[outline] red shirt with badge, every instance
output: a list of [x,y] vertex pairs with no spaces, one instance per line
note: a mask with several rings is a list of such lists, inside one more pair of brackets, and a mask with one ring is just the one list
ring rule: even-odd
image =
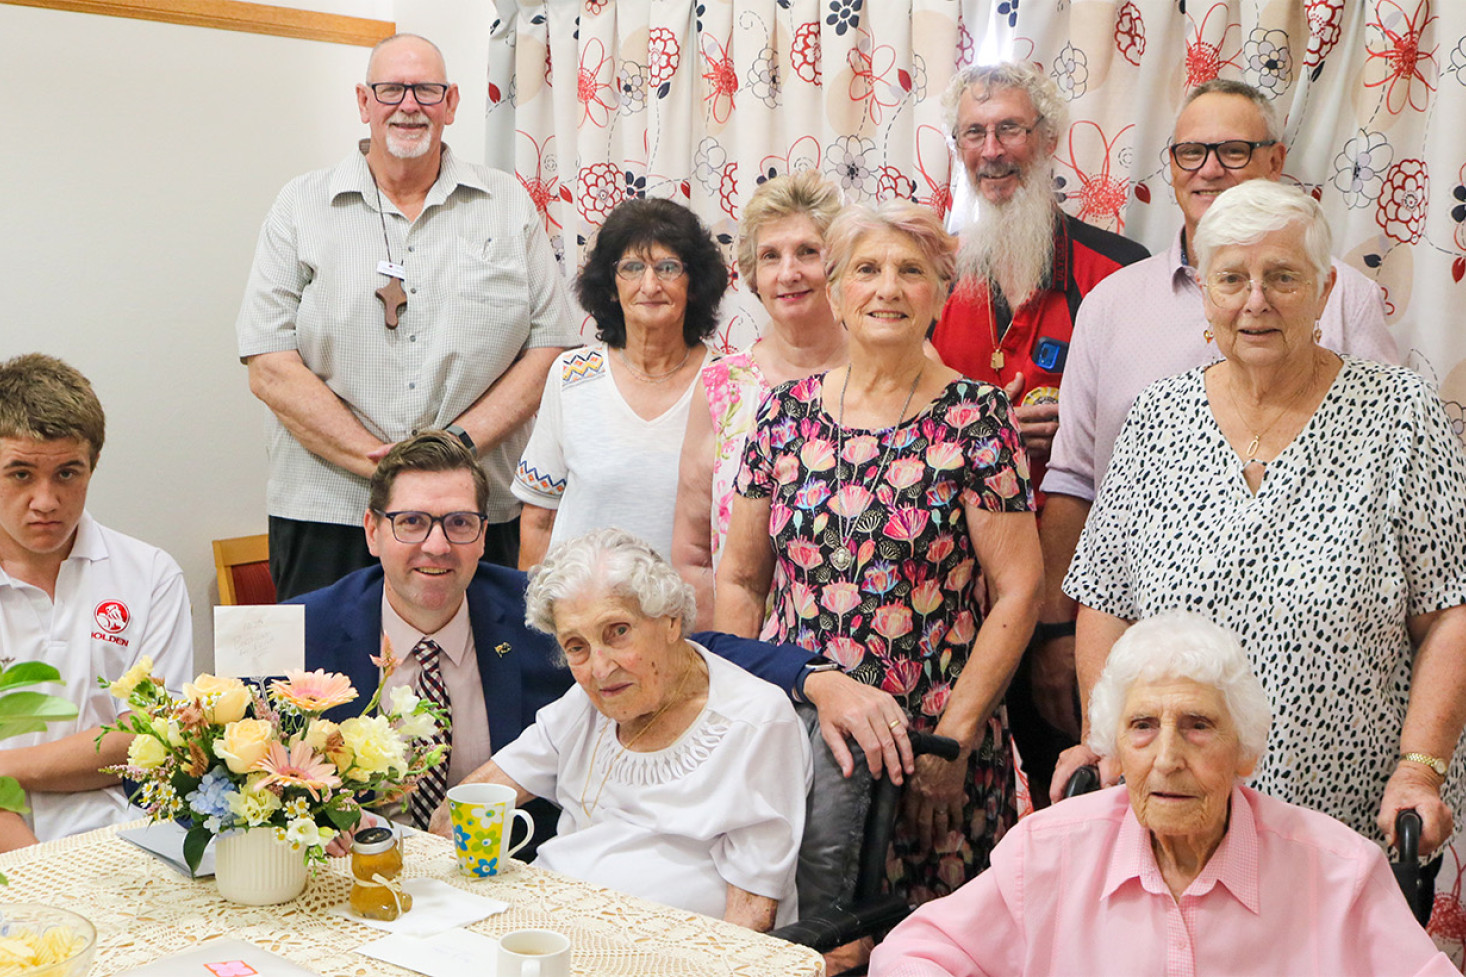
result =
[[[987,282],[959,281],[944,308],[931,339],[946,365],[974,379],[1005,387],[1021,372],[1025,381],[1017,404],[1032,405],[1056,401],[1079,303],[1095,285],[1117,269],[1149,256],[1145,248],[1136,242],[1062,214],[1055,226],[1054,262],[1050,282],[1015,312],[1010,310],[1000,294],[994,295]],[[1032,484],[1040,485],[1045,466],[1031,461]]]

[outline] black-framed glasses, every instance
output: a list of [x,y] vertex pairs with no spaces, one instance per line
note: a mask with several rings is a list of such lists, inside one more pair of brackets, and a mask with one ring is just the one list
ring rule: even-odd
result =
[[387,512],[379,510],[372,510],[390,522],[394,538],[401,543],[412,544],[423,543],[430,535],[434,525],[441,525],[444,536],[450,543],[462,545],[476,542],[483,533],[486,522],[486,515],[478,512],[458,511],[435,516],[423,511],[403,510]]
[[411,91],[417,104],[425,106],[438,104],[443,101],[450,86],[446,83],[422,83],[410,84],[390,82],[366,83],[379,103],[390,105],[398,105],[403,101],[407,92]]
[[985,144],[990,133],[996,136],[999,143],[1007,148],[1021,144],[1043,120],[1043,116],[1039,116],[1033,124],[1026,126],[1014,121],[1005,121],[990,129],[980,125],[972,125],[962,131],[959,140],[967,148],[976,148]]
[[1247,165],[1256,149],[1277,145],[1277,140],[1254,141],[1238,140],[1229,140],[1217,143],[1184,142],[1174,144],[1169,147],[1170,156],[1177,166],[1186,171],[1195,171],[1203,167],[1209,155],[1215,154],[1219,163],[1226,169],[1239,169]]
[[640,281],[649,266],[660,281],[672,281],[684,274],[686,266],[678,259],[662,259],[650,264],[640,259],[630,258],[617,260],[614,267],[618,277],[629,282]]

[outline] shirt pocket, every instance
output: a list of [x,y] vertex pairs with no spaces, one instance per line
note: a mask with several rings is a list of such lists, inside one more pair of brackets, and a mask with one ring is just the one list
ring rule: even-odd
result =
[[507,311],[524,308],[528,293],[525,255],[510,233],[489,236],[463,237],[458,240],[456,263],[457,291],[460,297],[482,305],[491,305]]

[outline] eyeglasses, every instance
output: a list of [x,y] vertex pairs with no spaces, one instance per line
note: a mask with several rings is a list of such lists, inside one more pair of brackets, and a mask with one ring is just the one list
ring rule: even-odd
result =
[[1177,166],[1186,171],[1195,171],[1203,167],[1208,156],[1214,153],[1219,163],[1226,169],[1239,169],[1247,165],[1256,149],[1276,145],[1277,140],[1254,141],[1230,140],[1217,143],[1186,142],[1173,144],[1169,148],[1170,156]]
[[443,101],[450,86],[445,83],[425,83],[409,84],[389,82],[367,83],[379,103],[396,106],[403,101],[407,92],[411,91],[417,104],[425,106],[438,104]]
[[1043,120],[1043,116],[1039,116],[1032,125],[1027,126],[1011,121],[1001,123],[991,129],[980,125],[973,125],[962,131],[959,141],[965,147],[976,148],[986,144],[989,133],[994,134],[1002,146],[1011,147],[1019,145],[1025,141],[1028,136]]
[[1282,305],[1302,295],[1307,287],[1314,284],[1314,280],[1291,270],[1281,269],[1267,272],[1259,282],[1239,272],[1220,272],[1212,274],[1203,283],[1203,287],[1207,288],[1213,303],[1222,308],[1233,309],[1241,307],[1245,303],[1255,287],[1261,287],[1266,298]]
[[685,265],[681,261],[674,259],[663,259],[650,264],[639,259],[620,259],[614,265],[617,276],[627,282],[641,281],[649,266],[658,280],[671,282],[685,273]]
[[467,511],[458,511],[436,516],[420,511],[403,510],[388,512],[372,510],[390,522],[394,538],[400,543],[415,544],[425,542],[430,535],[434,525],[441,525],[445,537],[450,543],[462,545],[476,542],[482,534],[486,523],[486,514]]

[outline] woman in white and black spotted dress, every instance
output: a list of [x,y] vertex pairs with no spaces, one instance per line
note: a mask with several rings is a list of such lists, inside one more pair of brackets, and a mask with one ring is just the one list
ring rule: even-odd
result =
[[[1414,806],[1424,818],[1423,850],[1444,843],[1465,797],[1460,759],[1452,761],[1466,713],[1466,459],[1438,399],[1418,375],[1404,369],[1336,355],[1316,345],[1315,323],[1333,284],[1329,232],[1317,203],[1293,189],[1257,179],[1223,193],[1202,218],[1196,241],[1210,329],[1226,361],[1160,381],[1146,390],[1132,408],[1063,589],[1081,603],[1076,656],[1086,696],[1116,639],[1133,622],[1176,607],[1197,611],[1238,633],[1270,697],[1277,719],[1252,784],[1267,793],[1333,815],[1367,836],[1392,841],[1395,811]],[[1094,756],[1082,745],[1066,753],[1055,782]]]

